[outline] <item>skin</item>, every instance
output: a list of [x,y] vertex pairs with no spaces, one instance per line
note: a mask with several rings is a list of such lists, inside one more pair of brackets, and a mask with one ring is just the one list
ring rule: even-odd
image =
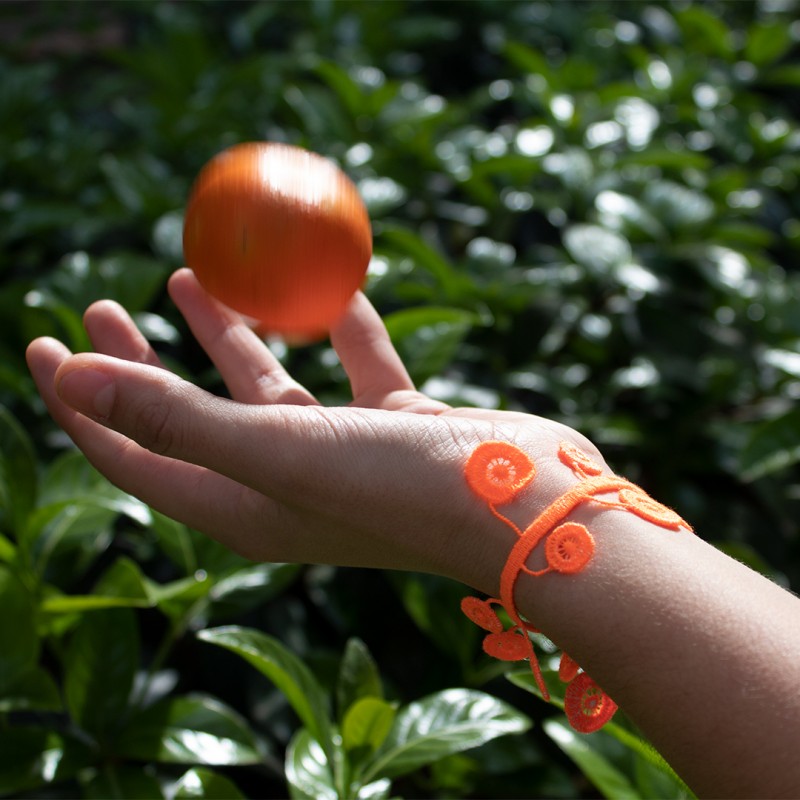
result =
[[[492,516],[464,482],[463,465],[476,444],[491,438],[512,442],[528,454],[536,466],[536,478],[509,507],[508,514],[525,524],[576,483],[573,475],[556,457],[558,443],[569,440],[603,465],[602,455],[583,435],[552,421],[521,413],[451,408],[416,391],[378,316],[364,296],[357,295],[344,319],[331,331],[331,341],[349,377],[354,401],[346,408],[326,408],[292,378],[242,319],[206,295],[188,270],[178,270],[169,283],[170,294],[223,377],[232,399],[214,397],[166,370],[121,306],[105,300],[88,308],[84,323],[97,352],[73,355],[56,339],[37,339],[28,348],[28,364],[51,414],[99,470],[119,487],[253,560],[316,563],[421,571],[445,575],[494,597],[515,533]],[[719,797],[797,797],[800,793],[800,762],[795,753],[800,736],[800,693],[796,689],[800,651],[800,600],[686,531],[665,531],[629,513],[584,504],[572,516],[589,527],[596,541],[596,555],[582,573],[519,579],[516,597],[518,608],[593,676],[699,795]]]

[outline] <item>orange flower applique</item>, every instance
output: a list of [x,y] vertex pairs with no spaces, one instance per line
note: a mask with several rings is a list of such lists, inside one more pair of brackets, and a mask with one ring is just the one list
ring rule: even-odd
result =
[[548,564],[555,571],[566,574],[572,574],[581,571],[592,557],[595,547],[593,538],[586,527],[582,524],[571,522],[565,522],[554,529],[545,542],[545,553]]
[[503,629],[503,623],[491,607],[488,601],[473,597],[464,597],[461,602],[461,610],[469,619],[481,628],[492,633],[500,633]]
[[[554,572],[569,576],[581,572],[595,555],[595,540],[586,525],[571,520],[569,516],[584,504],[633,513],[645,520],[670,530],[692,529],[676,512],[650,498],[642,489],[623,478],[604,472],[604,467],[579,447],[569,442],[559,443],[558,458],[577,477],[577,483],[543,509],[527,527],[521,527],[498,511],[494,506],[508,503],[535,478],[536,471],[532,460],[516,446],[496,440],[479,444],[469,457],[465,466],[465,478],[471,489],[486,502],[491,513],[515,532],[516,540],[501,571],[499,596],[485,600],[469,596],[460,602],[463,613],[487,633],[482,643],[486,654],[505,661],[528,660],[538,687],[546,701],[550,696],[535,654],[530,633],[538,631],[518,613],[514,598],[517,581],[523,575],[535,577]],[[566,685],[565,710],[572,728],[583,733],[590,733],[600,729],[616,713],[617,705],[567,654],[562,654],[558,675]],[[534,569],[527,563],[541,543],[547,567]],[[503,608],[511,621],[508,630],[494,609],[495,605]]]
[[672,509],[654,500],[643,490],[632,483],[629,488],[624,488],[619,491],[619,500],[623,507],[644,519],[660,526],[674,530],[684,527],[691,530],[687,523]]
[[559,446],[558,454],[561,461],[575,472],[583,476],[596,476],[602,474],[603,468],[581,449],[575,445],[567,442],[562,442]]
[[577,663],[566,653],[562,653],[559,664],[558,675],[560,680],[565,683],[571,683],[578,674],[580,669]]
[[471,489],[491,505],[507,503],[535,477],[535,469],[533,463],[523,451],[508,443],[489,441],[479,445],[470,456],[465,467],[465,476]]
[[507,630],[502,632],[488,634],[483,640],[483,649],[489,655],[502,661],[517,661],[526,659],[532,655],[532,648],[530,640],[527,635],[519,633],[513,630]]
[[617,709],[617,705],[586,673],[582,672],[569,683],[565,695],[565,712],[572,727],[580,733],[591,733],[598,730],[613,717]]

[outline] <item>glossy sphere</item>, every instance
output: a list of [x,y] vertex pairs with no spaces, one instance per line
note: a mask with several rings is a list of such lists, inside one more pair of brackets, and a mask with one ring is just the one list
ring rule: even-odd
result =
[[267,142],[239,144],[222,152],[205,165],[194,184],[186,210],[183,235],[184,258],[206,290],[231,308],[260,322],[264,330],[300,338],[321,336],[337,321],[364,280],[372,249],[371,229],[367,211],[353,183],[336,165],[321,156],[294,146]]

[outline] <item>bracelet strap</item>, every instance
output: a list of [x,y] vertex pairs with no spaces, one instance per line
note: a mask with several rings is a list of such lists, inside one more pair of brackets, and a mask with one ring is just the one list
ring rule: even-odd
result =
[[[536,469],[530,458],[516,446],[501,441],[488,441],[478,445],[469,457],[464,469],[467,484],[488,506],[492,514],[515,532],[517,539],[502,570],[499,598],[465,597],[460,606],[467,617],[488,632],[483,641],[483,649],[489,655],[508,662],[528,659],[538,687],[545,700],[550,699],[529,633],[540,632],[518,613],[514,599],[517,582],[522,574],[537,577],[552,572],[569,575],[581,572],[594,556],[595,542],[587,527],[567,518],[584,503],[629,512],[667,530],[692,529],[675,511],[653,500],[639,487],[624,478],[603,474],[603,468],[579,448],[567,441],[559,444],[558,457],[580,481],[544,510],[523,530],[498,510],[496,506],[506,504],[535,479]],[[565,652],[560,659],[559,676],[567,685],[565,696],[565,711],[572,727],[581,733],[590,733],[600,729],[616,713],[617,705]],[[535,570],[526,564],[538,544],[544,540],[545,567]],[[491,606],[502,606],[511,622],[507,628]]]

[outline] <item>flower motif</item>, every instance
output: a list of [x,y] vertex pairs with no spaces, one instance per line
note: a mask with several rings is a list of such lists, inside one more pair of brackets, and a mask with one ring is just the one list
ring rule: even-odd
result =
[[483,641],[483,649],[489,655],[502,661],[519,661],[532,656],[532,650],[531,643],[527,636],[512,630],[488,634]]
[[619,491],[619,500],[626,510],[631,511],[640,517],[659,526],[675,530],[683,526],[690,530],[691,528],[675,511],[654,500],[643,490],[639,487],[631,484],[630,488],[625,488]]
[[568,442],[561,442],[559,446],[558,455],[560,460],[578,474],[582,476],[595,476],[600,475],[603,471],[603,467],[592,459],[581,449],[575,445]]
[[591,733],[597,731],[612,718],[617,709],[616,703],[598,686],[596,682],[585,673],[580,673],[567,687],[565,695],[565,712],[572,727],[580,733]]
[[569,683],[575,679],[579,672],[579,666],[567,653],[562,652],[559,665],[558,674],[560,680],[565,683]]
[[554,529],[545,542],[545,556],[550,567],[560,573],[569,574],[580,572],[590,560],[594,552],[594,540],[587,528],[582,524],[571,522],[566,522]]
[[503,629],[503,624],[488,602],[475,597],[465,597],[461,602],[461,610],[470,620],[483,629],[493,633],[500,633]]
[[468,483],[474,492],[492,505],[507,503],[525,486],[535,477],[535,465],[522,450],[508,443],[493,441],[481,443],[472,453],[465,466],[465,475]]

